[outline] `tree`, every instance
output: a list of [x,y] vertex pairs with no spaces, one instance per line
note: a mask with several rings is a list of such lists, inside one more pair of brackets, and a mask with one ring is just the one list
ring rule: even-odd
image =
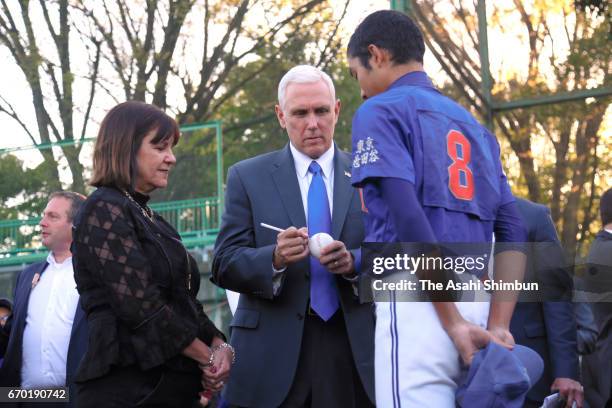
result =
[[[293,20],[286,27],[287,41],[267,41],[257,51],[252,61],[237,67],[226,77],[224,88],[237,90],[226,96],[212,118],[223,120],[223,153],[224,169],[240,160],[281,147],[287,142],[287,136],[278,124],[274,111],[277,98],[277,86],[283,74],[294,65],[307,63],[321,67],[333,75],[339,71],[344,77],[347,71],[346,66],[336,62],[337,55],[343,55],[341,37],[336,34],[344,13],[335,19],[330,8],[322,4],[315,7],[310,15]],[[175,149],[178,165],[171,175],[170,188],[159,192],[155,198],[170,199],[216,195],[215,149],[214,134],[210,129],[195,132],[184,132],[182,139]],[[344,147],[350,149],[350,127],[344,133]],[[351,113],[343,113],[342,117],[350,123]],[[351,90],[354,96],[360,97],[354,84]]]
[[[274,65],[284,52],[292,48],[297,36],[297,26],[301,29],[322,13],[329,19],[327,23],[338,26],[330,12],[330,7],[322,0],[299,1],[287,0],[254,1],[250,0],[212,1],[196,2],[192,0],[146,0],[142,10],[130,6],[128,0],[107,0],[92,2],[81,0],[78,7],[89,20],[93,22],[89,35],[92,39],[101,34],[103,45],[103,57],[108,60],[121,84],[124,99],[147,100],[163,109],[172,108],[181,123],[201,122],[212,118],[223,103]],[[262,61],[259,67],[231,86],[227,86],[227,80],[233,71],[252,57]],[[174,100],[168,101],[168,87],[170,83],[181,88],[180,94],[175,91]],[[258,23],[249,23],[249,17],[257,13],[264,16],[257,18]]]
[[31,169],[23,170],[23,163],[16,156],[9,154],[0,156],[0,202],[5,202],[11,198],[20,197],[24,198],[17,206],[0,206],[0,220],[13,219],[18,219],[18,215],[39,215],[45,205],[47,196],[52,190],[54,185],[53,180],[49,176],[48,163],[44,162],[35,168]]
[[[32,96],[32,106],[36,119],[36,127],[32,126],[12,104],[8,95],[0,95],[0,111],[18,123],[35,145],[47,144],[51,142],[69,142],[80,139],[86,132],[94,97],[100,58],[100,45],[95,42],[88,44],[93,60],[82,72],[86,82],[90,82],[89,97],[82,115],[81,125],[78,129],[74,116],[76,109],[73,92],[75,77],[79,71],[73,71],[71,56],[72,51],[71,16],[68,0],[59,0],[52,3],[44,0],[37,2],[41,16],[35,16],[35,8],[30,0],[20,0],[19,3],[2,0],[0,4],[0,45],[8,49],[15,63],[23,74]],[[82,145],[68,145],[60,146],[68,162],[73,181],[70,189],[84,193],[83,168],[78,158]],[[51,149],[39,150],[48,170],[52,172],[52,187],[60,190],[58,163]]]
[[[589,235],[594,214],[593,200],[602,188],[597,173],[609,171],[610,165],[599,160],[597,152],[602,150],[601,125],[611,99],[602,98],[528,109],[520,109],[498,113],[495,117],[496,131],[504,137],[520,164],[520,176],[515,180],[518,194],[526,188],[526,195],[533,201],[550,203],[552,216],[560,230],[562,241],[572,254],[583,240]],[[609,85],[610,48],[607,44],[610,27],[608,20],[590,7],[576,9],[571,1],[538,1],[530,5],[519,0],[513,0],[513,7],[498,3],[487,2],[487,6],[493,8],[489,22],[489,31],[497,30],[508,35],[522,35],[528,45],[526,75],[503,71],[494,83],[493,96],[495,100],[509,100],[584,89],[597,85]],[[427,44],[451,82],[447,89],[482,117],[485,111],[485,98],[481,90],[481,72],[478,51],[477,22],[475,10],[462,1],[412,0],[414,15],[424,32]],[[552,149],[552,155],[534,156],[534,143],[541,145],[543,138]],[[561,37],[552,22],[556,16],[562,20]],[[568,55],[558,55],[556,50],[561,43],[568,47]]]
[[[239,161],[283,147],[288,141],[286,131],[280,127],[274,111],[274,106],[277,102],[276,89],[283,74],[293,66],[305,62],[297,53],[294,60],[285,59],[274,65],[274,69],[268,70],[266,76],[257,81],[253,81],[243,88],[240,94],[229,100],[219,109],[219,118],[223,118],[223,174],[227,173],[227,168]],[[174,150],[177,157],[177,165],[170,175],[169,187],[155,193],[154,198],[160,200],[167,200],[216,195],[216,148],[213,129],[204,129],[193,132],[183,132],[181,140]],[[341,102],[341,110],[339,119],[335,129],[334,140],[338,147],[346,151],[351,151],[351,124],[353,115],[362,101],[357,83],[349,74],[346,61],[341,60],[328,66],[325,71],[331,76],[335,84],[336,96]],[[253,67],[248,64],[235,72],[236,78],[229,77],[228,82],[239,81],[243,70],[247,73],[256,68],[261,62],[253,62]]]
[[[72,190],[84,192],[83,165],[79,160],[82,144],[70,144],[84,137],[93,124],[109,107],[108,100],[120,101],[131,99],[147,101],[173,112],[181,124],[206,121],[216,116],[220,107],[252,82],[266,77],[275,64],[299,43],[311,50],[313,55],[325,64],[334,58],[330,51],[338,41],[335,37],[339,22],[332,14],[330,6],[322,0],[224,0],[72,0],[21,0],[17,3],[0,0],[0,46],[10,51],[13,61],[21,70],[32,94],[32,108],[36,118],[36,126],[32,126],[11,99],[11,95],[0,95],[0,111],[20,125],[35,145],[39,146],[54,142],[67,142],[60,148],[68,163],[68,171],[72,177]],[[59,164],[51,149],[41,149],[40,153],[51,175],[52,189],[60,189]],[[326,35],[309,44],[298,41],[303,27],[313,24],[324,25]],[[228,87],[228,79],[235,70],[258,60],[257,70],[246,71]],[[87,90],[75,94],[74,89]]]

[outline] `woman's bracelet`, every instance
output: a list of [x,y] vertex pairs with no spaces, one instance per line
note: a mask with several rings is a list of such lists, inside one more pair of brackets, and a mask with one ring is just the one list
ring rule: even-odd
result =
[[234,364],[235,360],[235,351],[233,347],[229,344],[224,342],[215,346],[211,347],[211,351],[210,355],[209,364],[207,365],[211,366],[213,365],[214,355],[214,353],[218,350],[222,348],[226,348],[230,350],[232,354],[232,364]]

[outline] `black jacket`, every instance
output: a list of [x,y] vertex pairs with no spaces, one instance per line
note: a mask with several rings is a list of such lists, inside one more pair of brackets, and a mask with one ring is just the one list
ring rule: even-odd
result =
[[90,345],[77,374],[77,381],[84,381],[105,375],[112,365],[126,366],[136,364],[143,370],[163,365],[172,370],[200,372],[195,361],[182,355],[181,351],[197,337],[209,345],[214,336],[224,337],[204,313],[201,304],[196,300],[200,277],[195,263],[182,244],[179,236],[172,226],[155,213],[152,221],[145,215],[147,196],[132,192],[133,202],[119,189],[101,187],[87,199],[75,220],[72,251],[77,285],[90,328]]
[[610,301],[612,292],[612,234],[602,229],[597,235],[590,248],[587,260],[588,264],[587,285],[598,296],[605,296],[605,300],[592,303],[593,310],[599,333],[595,352],[583,359],[583,381],[585,389],[585,398],[592,407],[608,407],[612,405],[612,302]]

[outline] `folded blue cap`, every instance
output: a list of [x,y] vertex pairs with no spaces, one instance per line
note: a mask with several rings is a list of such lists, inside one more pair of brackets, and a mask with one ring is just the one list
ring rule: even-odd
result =
[[536,352],[529,348],[519,345],[515,345],[513,350],[509,350],[491,341],[487,347],[476,353],[465,379],[456,391],[456,402],[459,407],[498,408],[522,408],[527,392],[539,379],[543,372],[543,360]]

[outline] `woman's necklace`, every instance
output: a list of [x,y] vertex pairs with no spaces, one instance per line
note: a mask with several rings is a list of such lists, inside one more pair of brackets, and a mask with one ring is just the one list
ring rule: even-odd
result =
[[[125,190],[121,190],[125,196],[139,208],[145,217],[154,223],[152,210],[147,206],[143,207]],[[183,248],[185,251],[187,262],[187,276],[186,280],[187,286],[187,290],[191,292],[191,278],[192,278],[190,257],[186,249],[183,246]],[[179,243],[182,247],[182,241],[178,240]]]
[[144,207],[139,204],[126,190],[121,190],[127,198],[137,206],[141,211],[143,215],[153,223],[154,222],[153,217],[153,213],[151,209],[147,206]]

